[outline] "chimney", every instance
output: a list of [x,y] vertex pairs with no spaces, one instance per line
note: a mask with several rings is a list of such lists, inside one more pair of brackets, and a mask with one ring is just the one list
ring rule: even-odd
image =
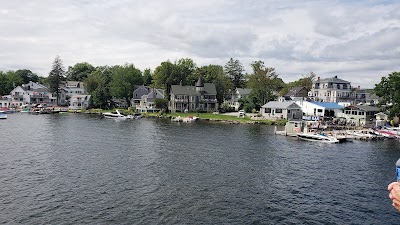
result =
[[180,86],[182,86],[182,80],[180,80]]
[[360,90],[360,86],[359,87],[358,85],[357,90]]
[[318,77],[317,79],[319,82],[320,78],[320,77]]

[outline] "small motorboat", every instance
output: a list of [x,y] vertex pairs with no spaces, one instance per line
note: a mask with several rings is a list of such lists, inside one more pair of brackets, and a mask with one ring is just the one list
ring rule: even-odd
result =
[[7,119],[7,115],[2,111],[0,111],[0,119]]
[[340,141],[336,138],[332,136],[328,136],[323,134],[315,133],[298,133],[297,136],[299,139],[309,141],[313,141],[327,143],[339,143]]
[[122,114],[119,110],[114,111],[116,112],[109,112],[103,113],[103,116],[106,118],[123,119],[132,119],[135,117],[131,115],[126,115]]

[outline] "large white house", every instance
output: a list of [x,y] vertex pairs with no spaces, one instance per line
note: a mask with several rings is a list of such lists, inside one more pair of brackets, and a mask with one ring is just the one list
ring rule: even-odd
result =
[[302,119],[302,110],[300,106],[293,101],[270,101],[261,107],[261,113],[262,117],[269,119],[278,119],[297,120]]
[[321,102],[315,102],[301,101],[303,100],[295,102],[301,107],[301,108],[305,116],[324,117],[343,117],[343,108],[345,108],[337,103]]
[[[28,84],[24,84],[13,89],[10,94],[11,96],[11,106],[21,106],[27,104],[36,104],[57,105],[57,99],[55,94],[50,93],[47,87],[41,84],[30,81]],[[61,88],[59,96],[59,104],[62,105],[66,104],[66,95],[65,91]]]
[[84,87],[84,83],[83,82],[75,81],[65,81],[65,88],[67,96],[72,97],[70,96],[77,95],[82,95],[86,94],[85,91]]
[[69,109],[72,110],[80,110],[88,108],[90,105],[90,101],[91,95],[79,95],[75,94],[71,96],[70,100]]
[[340,79],[336,76],[335,77],[323,79],[318,78],[317,80],[313,82],[312,88],[308,95],[309,98],[315,101],[326,102],[353,102],[355,99],[355,93],[352,89],[351,83],[347,81]]

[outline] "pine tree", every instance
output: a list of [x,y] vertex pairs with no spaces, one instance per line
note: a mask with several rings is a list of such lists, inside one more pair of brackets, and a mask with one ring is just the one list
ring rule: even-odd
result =
[[231,58],[224,67],[224,70],[225,72],[232,81],[234,85],[234,88],[241,88],[245,87],[245,75],[243,74],[244,70],[242,63],[238,60],[233,60],[235,59]]
[[59,105],[60,86],[63,81],[65,81],[65,71],[62,61],[58,55],[57,55],[54,61],[53,62],[52,69],[50,72],[48,77],[49,91],[56,94],[57,101],[57,105]]

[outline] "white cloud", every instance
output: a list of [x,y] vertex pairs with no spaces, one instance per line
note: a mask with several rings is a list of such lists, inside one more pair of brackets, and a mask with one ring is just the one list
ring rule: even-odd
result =
[[124,0],[100,1],[66,0],[55,1],[43,0],[41,1],[3,1],[0,15],[0,70],[13,70],[26,68],[46,77],[56,55],[60,55],[66,68],[80,62],[86,61],[96,66],[122,64],[126,62],[133,63],[142,70],[149,67],[153,69],[163,61],[190,57],[199,65],[216,64],[223,65],[232,57],[241,61],[248,71],[253,60],[263,60],[267,66],[275,67],[286,83],[312,71],[322,77],[337,75],[346,80],[357,82],[362,86],[371,87],[380,80],[380,76],[399,70],[400,36],[400,4],[396,1],[326,1],[313,1],[301,2],[269,0],[233,1],[224,0],[208,1],[180,0],[162,1]]

